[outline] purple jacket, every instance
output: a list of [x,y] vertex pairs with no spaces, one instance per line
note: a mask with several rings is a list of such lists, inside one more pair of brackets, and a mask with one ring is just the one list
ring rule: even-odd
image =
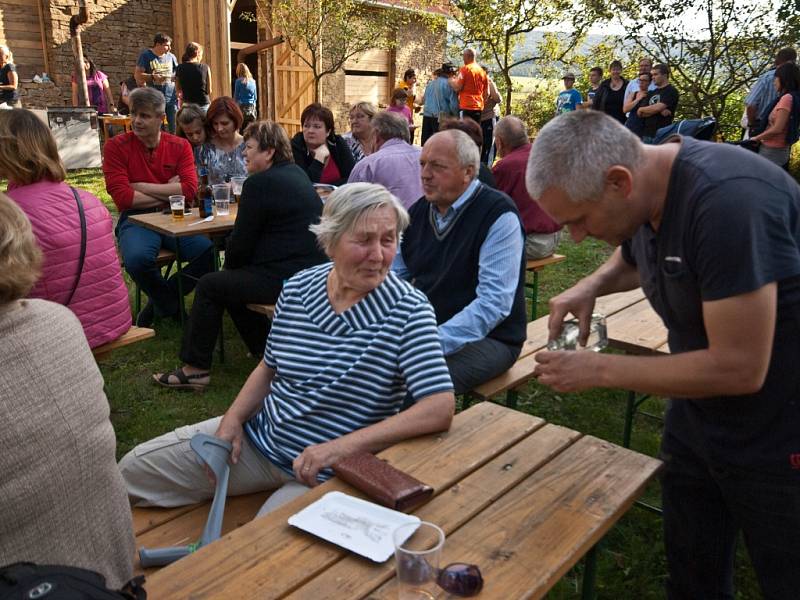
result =
[[[112,230],[112,220],[109,212],[98,198],[86,191],[78,190],[85,212],[87,228],[87,242],[85,262],[79,285],[68,307],[75,313],[82,325],[89,344],[93,348],[118,338],[131,327],[131,315],[128,292],[122,277]],[[38,243],[43,252],[42,275],[28,297],[45,299],[61,304],[65,303],[76,279],[80,252],[81,231],[77,206],[70,187],[66,184],[42,181],[21,187],[10,183],[8,194],[28,216]]]
[[400,139],[392,139],[385,142],[378,151],[364,158],[356,164],[348,179],[348,183],[365,182],[381,184],[397,197],[406,209],[410,208],[423,194],[419,161],[420,149],[411,145]]

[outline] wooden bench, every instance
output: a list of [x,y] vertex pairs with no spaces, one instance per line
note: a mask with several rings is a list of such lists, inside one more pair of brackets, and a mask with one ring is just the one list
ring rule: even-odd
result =
[[266,315],[271,321],[274,317],[275,305],[265,304],[247,304],[247,308],[252,311],[258,313]]
[[152,329],[140,327],[133,325],[127,332],[117,339],[97,347],[92,350],[96,360],[100,360],[110,354],[113,350],[151,338],[155,336],[155,331]]
[[536,320],[537,316],[538,290],[538,282],[539,272],[548,266],[556,264],[566,260],[566,256],[557,254],[551,256],[535,260],[528,260],[526,264],[526,272],[533,273],[533,279],[532,283],[525,282],[525,288],[531,291],[531,321]]
[[[211,503],[209,502],[174,508],[132,508],[133,527],[136,540],[137,553],[135,561],[136,574],[149,574],[156,571],[161,567],[142,569],[138,561],[138,549],[142,547],[153,548],[187,545],[200,539],[206,522]],[[226,500],[222,529],[222,536],[251,521],[272,492],[259,492],[241,496],[229,496]]]
[[[526,341],[515,364],[507,371],[501,375],[479,386],[469,393],[474,397],[481,400],[487,400],[506,391],[506,399],[508,406],[515,408],[519,389],[527,384],[532,377],[536,364],[534,354],[547,346],[548,334],[548,325],[549,314],[534,321],[528,323]],[[649,307],[642,290],[639,288],[634,290],[612,294],[598,298],[595,305],[595,311],[602,314],[609,318],[634,305],[643,302]]]

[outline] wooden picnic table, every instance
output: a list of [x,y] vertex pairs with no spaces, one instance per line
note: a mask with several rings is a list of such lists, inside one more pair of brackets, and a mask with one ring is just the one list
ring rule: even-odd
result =
[[[190,215],[185,215],[182,220],[174,220],[171,214],[165,214],[161,212],[155,212],[132,215],[128,218],[132,222],[166,236],[174,237],[176,241],[175,261],[178,274],[177,283],[178,287],[181,323],[183,324],[185,312],[185,301],[183,293],[182,274],[182,261],[180,251],[180,238],[195,235],[205,235],[211,237],[224,235],[233,230],[238,210],[238,204],[231,203],[230,208],[230,214],[223,216],[214,215],[213,219],[209,221],[200,218],[198,207],[193,207]],[[215,268],[219,268],[220,258],[215,248]]]
[[[480,565],[485,581],[481,599],[540,598],[592,548],[629,508],[661,466],[660,461],[497,404],[483,402],[456,415],[450,432],[408,440],[381,452],[380,457],[436,488],[435,498],[415,511],[417,517],[441,525],[447,536],[441,565],[460,560]],[[334,489],[363,498],[354,488],[334,478],[269,514],[243,525],[193,554],[147,577],[146,587],[149,599],[212,598],[288,598],[305,599],[396,598],[393,558],[379,565],[286,524],[287,518]]]
[[174,220],[171,215],[158,212],[140,214],[129,216],[130,221],[164,235],[178,238],[195,235],[202,235],[213,236],[225,234],[233,229],[234,224],[238,210],[238,204],[230,204],[230,214],[226,216],[214,216],[214,219],[208,222],[203,222],[199,215],[199,211],[197,207],[192,208],[192,214],[184,216],[183,220]]

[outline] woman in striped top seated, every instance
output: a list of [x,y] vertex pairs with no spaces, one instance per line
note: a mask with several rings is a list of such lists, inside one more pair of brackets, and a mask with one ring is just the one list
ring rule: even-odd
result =
[[[449,429],[454,409],[453,387],[441,348],[434,312],[423,294],[390,272],[400,234],[408,223],[408,214],[397,199],[381,185],[358,183],[340,187],[327,199],[320,224],[311,227],[332,262],[303,270],[284,284],[263,359],[251,374],[230,408],[223,416],[171,432],[136,447],[119,462],[133,506],[178,506],[212,498],[214,489],[189,450],[189,439],[199,431],[232,441],[230,495],[280,488],[258,512],[262,515],[333,475],[329,466],[340,458],[359,451],[375,452],[407,438]],[[414,401],[409,409],[399,412],[407,396]]]

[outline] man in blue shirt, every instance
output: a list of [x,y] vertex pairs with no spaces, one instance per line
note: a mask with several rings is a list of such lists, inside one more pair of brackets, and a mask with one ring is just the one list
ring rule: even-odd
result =
[[779,50],[775,57],[774,68],[767,71],[759,77],[748,95],[745,99],[746,111],[750,137],[757,135],[766,128],[770,110],[774,102],[779,97],[773,83],[775,71],[778,67],[787,62],[796,62],[797,54],[793,48],[788,47]]
[[435,77],[427,85],[424,94],[423,122],[422,126],[421,145],[424,145],[428,138],[438,131],[439,119],[450,116],[457,117],[459,110],[457,95],[449,84],[449,80],[456,74],[457,69],[451,62],[442,63],[442,67],[434,72]]
[[583,99],[580,93],[573,88],[575,81],[575,75],[570,72],[566,72],[563,78],[565,89],[560,92],[556,100],[556,115],[558,115],[576,110],[578,106],[582,103]]
[[162,33],[157,33],[154,37],[153,47],[142,51],[139,56],[135,70],[134,75],[139,85],[145,85],[156,88],[164,95],[166,103],[165,110],[169,132],[174,134],[176,130],[177,95],[174,80],[174,72],[178,65],[176,57],[170,51],[172,41],[170,37]]
[[508,370],[517,358],[526,337],[526,317],[524,291],[525,264],[523,254],[524,231],[515,205],[507,195],[482,184],[477,179],[480,157],[478,148],[468,135],[458,130],[447,130],[434,134],[424,146],[420,158],[423,197],[410,207],[411,224],[404,233],[401,246],[392,267],[399,276],[410,281],[427,296],[435,311],[443,349],[456,393],[464,393]]

